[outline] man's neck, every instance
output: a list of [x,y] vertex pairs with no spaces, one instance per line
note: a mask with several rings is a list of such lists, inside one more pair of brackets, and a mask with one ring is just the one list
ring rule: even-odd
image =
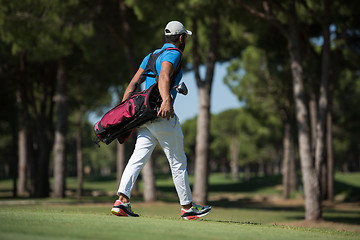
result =
[[180,48],[180,42],[175,43],[171,42],[169,42],[169,44],[173,44],[174,45],[178,48]]

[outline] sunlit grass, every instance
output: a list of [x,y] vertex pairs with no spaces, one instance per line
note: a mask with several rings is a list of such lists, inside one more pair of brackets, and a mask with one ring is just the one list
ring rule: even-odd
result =
[[322,239],[326,240],[341,239],[359,239],[360,233],[338,231],[331,229],[315,229],[278,226],[277,222],[293,220],[301,217],[301,211],[281,211],[257,209],[214,208],[212,212],[202,220],[196,221],[185,221],[180,219],[179,205],[171,203],[158,203],[151,204],[134,203],[134,207],[141,216],[140,218],[124,218],[116,217],[110,214],[111,204],[74,204],[69,205],[49,204],[40,204],[28,206],[0,206],[0,240],[13,239],[93,239],[180,239],[188,238],[195,239],[291,239],[295,240],[312,239]]

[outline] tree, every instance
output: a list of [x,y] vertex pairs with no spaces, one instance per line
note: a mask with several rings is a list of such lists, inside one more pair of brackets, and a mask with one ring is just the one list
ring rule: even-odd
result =
[[186,154],[188,163],[188,170],[190,174],[194,174],[194,163],[196,158],[195,154],[196,138],[197,121],[196,117],[193,118],[186,121],[181,125],[184,137],[184,150]]
[[271,131],[278,128],[277,124],[271,123],[274,119],[273,118],[265,119],[259,119],[257,115],[249,108],[245,107],[240,109],[241,110],[236,118],[236,122],[237,128],[239,132],[239,139],[240,145],[239,152],[240,166],[244,167],[244,179],[249,181],[250,177],[250,167],[255,165],[261,167],[263,163],[268,162],[272,162],[276,161],[277,157],[278,141],[276,141],[276,135],[274,135],[275,131]]
[[154,162],[152,156],[148,161],[144,167],[142,172],[144,187],[144,191],[143,195],[145,203],[146,202],[152,202],[156,201],[157,197],[156,193],[155,174],[153,168],[154,170]]
[[77,127],[75,139],[76,139],[76,156],[77,176],[77,188],[76,192],[77,198],[81,198],[83,191],[83,152],[82,133],[83,118],[82,113],[84,111],[80,111],[80,114],[78,114],[76,123]]
[[[18,79],[19,104],[22,108],[24,113],[28,117],[27,138],[29,144],[22,143],[18,146],[27,146],[28,163],[31,167],[32,186],[31,191],[31,196],[49,196],[49,161],[53,140],[53,119],[56,108],[60,117],[56,118],[60,127],[68,120],[60,105],[55,105],[54,101],[56,77],[56,72],[64,72],[60,69],[66,69],[66,76],[73,82],[66,98],[70,103],[69,113],[85,103],[85,107],[78,108],[83,110],[98,100],[97,96],[102,95],[112,81],[101,81],[97,79],[112,79],[114,74],[122,71],[123,69],[108,63],[114,60],[115,51],[106,49],[105,39],[104,35],[100,34],[88,41],[94,30],[90,17],[94,15],[97,9],[87,8],[85,2],[80,4],[72,1],[57,1],[37,3],[29,2],[5,2],[7,7],[1,8],[2,16],[6,16],[7,21],[2,22],[1,35],[1,41],[11,47],[13,56],[20,60],[20,65]],[[64,183],[64,172],[61,168],[59,171],[55,170],[57,182]],[[64,131],[61,135],[62,141],[55,145],[57,149],[64,149]],[[55,183],[60,189],[55,191],[61,196],[64,188],[61,184]],[[109,60],[105,61],[103,55],[109,52],[114,53],[107,55]],[[56,169],[63,167],[64,163],[55,164]],[[64,151],[62,150],[60,159],[64,159]],[[65,97],[63,93],[60,99]]]
[[199,112],[197,120],[196,154],[195,171],[194,196],[194,200],[202,204],[206,204],[207,200],[208,174],[209,132],[210,110],[210,100],[211,90],[216,59],[216,52],[218,40],[217,38],[218,34],[218,20],[214,15],[210,20],[209,27],[210,31],[209,35],[210,39],[210,44],[207,55],[206,70],[205,78],[203,80],[200,76],[199,69],[200,61],[197,36],[198,37],[197,21],[194,17],[192,26],[193,36],[193,47],[194,69],[197,84],[199,93]]
[[[191,38],[192,50],[192,58],[193,68],[198,89],[199,101],[199,111],[197,119],[196,153],[195,172],[194,195],[194,199],[201,204],[205,204],[207,200],[207,194],[209,169],[209,144],[210,136],[209,132],[210,120],[210,102],[212,85],[216,62],[224,58],[223,54],[231,48],[236,51],[239,45],[229,47],[234,40],[239,40],[238,34],[232,33],[230,29],[235,27],[224,12],[219,12],[225,9],[229,10],[229,15],[233,14],[229,8],[225,8],[226,3],[214,0],[208,3],[201,3],[197,1],[189,1],[188,9],[192,9],[190,17],[193,34]],[[201,77],[199,68],[202,63],[205,68],[205,76]],[[240,39],[239,43],[245,42]]]
[[[325,138],[326,134],[325,130],[328,105],[328,83],[330,64],[330,23],[330,4],[328,0],[323,0],[323,9],[320,10],[320,12],[316,12],[311,8],[308,5],[306,1],[302,1],[305,7],[320,24],[322,29],[323,41],[321,67],[321,79],[319,99],[318,108],[318,113],[316,125],[316,131],[315,154],[315,164],[318,180],[321,183],[322,171],[323,167],[325,163],[324,163],[326,144]],[[331,161],[329,164],[332,165]],[[321,190],[325,190],[324,188]]]
[[17,155],[17,143],[21,140],[17,136],[19,132],[23,133],[22,137],[26,139],[26,134],[24,124],[26,122],[22,122],[22,128],[17,127],[18,123],[17,118],[21,111],[18,111],[16,103],[19,95],[15,91],[16,87],[14,83],[17,80],[14,75],[16,62],[18,59],[11,58],[11,53],[8,45],[4,44],[0,44],[0,78],[2,83],[2,87],[5,91],[0,96],[0,101],[4,103],[1,109],[0,114],[0,174],[1,178],[8,178],[12,175],[13,185],[13,197],[19,196],[19,187],[21,178],[17,182],[18,164],[18,158],[22,157],[22,159],[26,158],[26,151],[19,152],[23,155]]
[[[100,3],[101,11],[96,17],[101,24],[106,28],[110,35],[123,49],[125,56],[125,67],[127,73],[125,75],[129,81],[136,71],[137,70],[133,45],[132,26],[131,21],[136,19],[132,12],[132,9],[128,7],[124,0],[115,1],[104,3]],[[125,146],[117,142],[117,178],[119,183],[126,164],[125,153]],[[126,82],[122,83],[115,83],[119,89],[117,94],[119,99],[122,99],[123,92],[127,83]],[[104,15],[108,16],[105,18],[102,16]],[[118,23],[120,18],[120,26]]]
[[17,194],[21,196],[26,194],[28,190],[27,181],[28,160],[29,154],[29,150],[28,143],[30,129],[29,128],[28,120],[29,118],[24,101],[23,100],[24,93],[20,91],[21,87],[17,85],[20,84],[21,80],[25,75],[24,54],[20,54],[19,61],[20,67],[19,76],[16,80],[17,89],[16,96],[16,100],[18,108],[19,115],[18,120],[18,130],[19,128],[18,135],[18,177]]
[[238,117],[239,111],[235,109],[231,110],[228,110],[213,116],[213,119],[211,123],[211,132],[213,136],[211,144],[211,155],[219,157],[221,161],[225,157],[230,160],[230,166],[232,179],[236,182],[239,178],[239,147],[240,149],[239,135],[241,134],[235,121]]
[[[281,5],[273,2],[263,1],[264,12],[260,12],[241,1],[237,1],[250,12],[255,15],[270,22],[272,24],[276,26],[280,32],[288,41],[288,49],[290,57],[291,66],[291,70],[293,78],[293,90],[296,109],[296,115],[298,130],[299,146],[305,196],[305,220],[318,220],[322,218],[322,215],[320,199],[320,187],[315,167],[313,164],[311,152],[310,128],[308,124],[309,116],[306,106],[305,91],[303,80],[303,68],[300,48],[299,29],[296,8],[296,4],[294,0],[287,2],[287,8]],[[285,15],[286,21],[286,27],[279,17],[274,14],[272,6],[281,13]]]
[[66,72],[64,64],[62,60],[58,61],[57,78],[57,82],[56,86],[57,94],[55,97],[55,101],[57,104],[57,121],[55,134],[54,149],[54,197],[59,197],[57,198],[65,197],[65,158],[66,154],[65,154],[67,123],[67,108],[66,78]]
[[[283,127],[284,131],[283,138],[283,161],[284,173],[289,174],[295,172],[294,158],[290,158],[292,140],[291,133],[290,109],[290,101],[289,97],[290,93],[287,81],[284,81],[288,74],[287,67],[283,62],[282,57],[274,53],[272,40],[267,37],[266,44],[266,50],[261,49],[250,44],[242,53],[241,58],[232,60],[227,70],[228,72],[224,81],[243,103],[245,108],[257,119],[262,120],[261,125],[265,125],[272,126],[273,144],[276,150],[280,135],[275,130],[279,125],[280,115],[283,122]],[[261,28],[266,36],[267,29],[263,24]],[[290,180],[290,178],[285,174],[283,180]],[[261,40],[253,44],[262,45]],[[277,40],[278,44],[281,45],[281,41]],[[292,163],[292,168],[288,167]],[[288,186],[288,182],[283,185]],[[288,187],[283,190],[287,191]]]

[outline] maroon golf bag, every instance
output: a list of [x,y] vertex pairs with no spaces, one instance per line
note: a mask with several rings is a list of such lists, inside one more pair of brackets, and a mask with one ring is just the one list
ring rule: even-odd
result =
[[127,141],[127,140],[131,135],[135,128],[140,126],[148,121],[154,120],[157,116],[157,112],[162,102],[157,83],[156,83],[146,90],[135,94],[128,99],[122,102],[106,113],[102,118],[102,119],[95,124],[94,129],[97,138],[94,142],[98,143],[101,141],[109,145],[114,139],[118,139],[121,144]]

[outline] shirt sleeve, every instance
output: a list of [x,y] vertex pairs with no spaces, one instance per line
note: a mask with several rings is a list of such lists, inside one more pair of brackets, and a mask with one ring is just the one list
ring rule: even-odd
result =
[[162,61],[167,61],[171,63],[172,63],[172,64],[174,68],[175,69],[176,69],[180,61],[181,57],[181,53],[179,51],[175,50],[169,50],[165,52]]
[[140,68],[145,69],[148,61],[151,53],[149,53],[143,60],[141,64],[140,63]]

